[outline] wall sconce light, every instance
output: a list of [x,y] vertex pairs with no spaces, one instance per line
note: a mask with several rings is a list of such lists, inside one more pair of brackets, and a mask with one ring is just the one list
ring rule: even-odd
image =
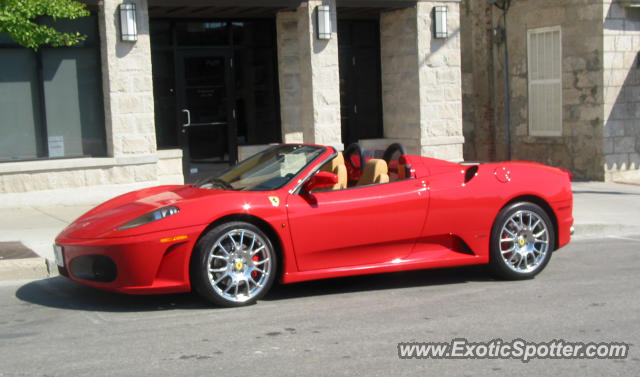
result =
[[121,40],[127,42],[133,42],[137,41],[136,7],[134,3],[125,2],[119,5],[120,19],[120,26]]
[[330,7],[325,5],[321,5],[316,7],[317,26],[318,30],[317,39],[322,40],[327,40],[331,39],[331,26]]
[[437,6],[433,8],[434,28],[434,37],[439,39],[443,39],[448,37],[447,21],[447,6]]

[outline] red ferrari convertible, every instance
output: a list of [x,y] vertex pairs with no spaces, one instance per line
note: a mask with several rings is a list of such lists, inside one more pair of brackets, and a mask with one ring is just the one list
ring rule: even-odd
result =
[[194,289],[206,299],[218,305],[235,306],[250,304],[261,298],[278,277],[283,283],[355,275],[479,264],[488,264],[493,274],[502,279],[530,279],[544,269],[553,251],[569,243],[573,227],[570,174],[563,170],[532,162],[508,162],[485,164],[460,164],[407,154],[401,144],[392,144],[380,158],[367,158],[358,144],[352,144],[341,153],[328,146],[283,144],[272,147],[230,168],[219,175],[193,185],[152,187],[122,195],[95,207],[68,226],[56,239],[54,248],[60,274],[74,281],[101,289],[134,294],[184,292]]

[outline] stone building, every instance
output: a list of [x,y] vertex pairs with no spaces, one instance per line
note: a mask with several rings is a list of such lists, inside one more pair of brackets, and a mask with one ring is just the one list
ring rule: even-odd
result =
[[[494,1],[464,0],[461,5],[462,59],[463,84],[464,156],[466,160],[498,160],[507,158],[509,148],[512,159],[534,160],[568,169],[578,178],[584,179],[640,182],[640,0],[514,0],[507,2],[506,27],[503,0]],[[507,142],[505,115],[505,34],[508,54],[510,114],[510,142]]]
[[[36,22],[55,25],[60,30],[79,30],[88,38],[78,46],[62,48],[43,47],[36,52],[18,46],[5,35],[0,35],[0,194],[121,183],[177,183],[188,182],[279,141],[329,144],[341,148],[355,140],[374,151],[396,140],[404,143],[411,152],[452,160],[462,160],[463,146],[459,1],[327,0],[85,0],[92,16],[72,21],[41,19]],[[322,27],[327,12],[329,30]]]

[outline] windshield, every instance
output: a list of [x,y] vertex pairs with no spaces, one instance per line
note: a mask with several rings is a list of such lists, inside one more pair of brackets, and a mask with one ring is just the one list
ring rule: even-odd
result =
[[208,178],[195,185],[200,188],[211,189],[225,189],[255,191],[265,191],[277,189],[287,184],[311,162],[323,153],[324,149],[316,146],[300,145],[279,145],[268,149],[255,155],[228,169],[217,176]]

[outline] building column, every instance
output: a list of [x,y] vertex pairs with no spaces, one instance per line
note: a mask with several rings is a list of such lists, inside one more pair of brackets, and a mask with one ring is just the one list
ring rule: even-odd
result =
[[[380,21],[381,39],[382,94],[384,134],[387,142],[402,142],[407,148],[409,153],[455,161],[463,160],[463,135],[459,15],[459,1],[436,1],[434,2],[418,2],[415,7],[382,13]],[[434,6],[446,6],[449,36],[445,39],[437,39],[433,38],[432,11]]]
[[[284,142],[300,142],[330,145],[342,150],[341,131],[338,50],[336,9],[335,0],[316,0],[307,2],[292,12],[279,12],[276,18],[278,38],[278,55],[282,132]],[[329,5],[331,10],[332,35],[330,40],[317,40],[316,9],[318,5]]]
[[104,0],[100,2],[99,19],[106,132],[108,154],[118,159],[132,160],[138,158],[156,160],[156,143],[154,119],[154,107],[148,11],[147,0],[135,0],[138,37],[137,42],[124,42],[120,40],[120,24],[119,5],[122,0]]

